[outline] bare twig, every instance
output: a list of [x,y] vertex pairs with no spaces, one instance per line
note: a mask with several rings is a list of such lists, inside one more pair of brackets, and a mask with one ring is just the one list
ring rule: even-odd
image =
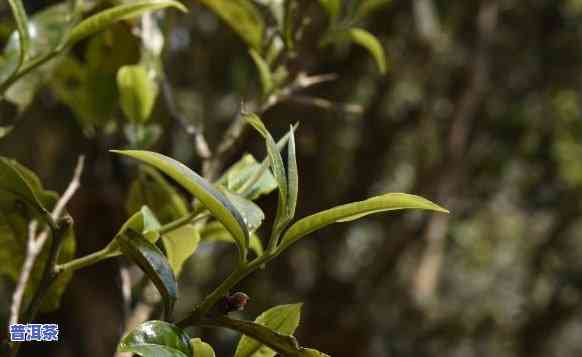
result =
[[[34,265],[38,256],[42,250],[49,236],[49,228],[45,229],[41,234],[37,236],[37,229],[38,223],[33,220],[29,225],[29,233],[27,247],[27,251],[24,264],[13,295],[13,301],[11,307],[10,324],[16,324],[18,321],[24,293]],[[54,220],[59,220],[66,206],[80,186],[80,178],[82,174],[84,166],[84,158],[82,155],[78,160],[76,168],[72,179],[67,188],[56,204],[51,214]]]

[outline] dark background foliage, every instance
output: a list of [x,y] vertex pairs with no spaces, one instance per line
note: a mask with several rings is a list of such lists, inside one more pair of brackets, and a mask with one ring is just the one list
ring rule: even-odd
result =
[[[265,112],[262,118],[277,138],[284,133],[290,123],[301,122],[297,134],[301,186],[297,216],[383,192],[398,191],[420,194],[451,209],[451,216],[412,213],[373,216],[359,222],[329,227],[294,247],[270,265],[244,281],[239,288],[252,297],[242,316],[252,318],[275,304],[305,301],[298,337],[303,345],[313,346],[334,356],[574,356],[581,353],[582,246],[579,235],[582,188],[582,132],[580,90],[582,27],[582,2],[578,0],[490,0],[468,1],[396,0],[368,20],[366,28],[379,36],[388,54],[390,69],[386,76],[379,76],[371,58],[361,48],[320,49],[314,40],[325,25],[325,16],[315,2],[302,4],[302,16],[311,19],[294,64],[310,73],[338,73],[339,79],[303,92],[338,104],[326,109],[297,100],[278,105]],[[82,188],[69,207],[76,221],[78,254],[88,254],[106,245],[126,218],[125,199],[134,168],[106,151],[126,145],[122,135],[103,124],[86,136],[76,115],[45,86],[21,115],[9,102],[0,104],[0,124],[15,123],[15,130],[0,141],[0,152],[33,168],[50,189],[64,190],[79,154],[88,155]],[[189,120],[203,126],[213,148],[236,115],[241,100],[253,100],[260,85],[252,62],[239,38],[202,7],[190,4],[189,14],[169,14],[170,29],[164,64],[181,110]],[[76,273],[58,312],[40,316],[41,321],[59,322],[63,339],[56,345],[26,345],[22,356],[111,356],[129,309],[123,304],[120,271],[128,262],[118,258]],[[176,314],[184,314],[232,269],[233,247],[204,245],[188,262],[180,282],[181,299]],[[163,100],[158,100],[154,118],[166,131],[154,148],[202,170],[193,148],[193,140],[176,121],[169,118]],[[236,335],[214,330],[199,330],[222,357],[231,354]],[[264,156],[261,138],[245,134],[244,143],[225,165],[236,160],[245,150]],[[6,318],[13,284],[7,281],[0,286],[0,317]],[[276,194],[259,201],[268,216],[274,216]],[[10,23],[6,5],[0,5],[4,36]],[[116,57],[116,47],[103,47],[104,56]],[[361,105],[361,114],[346,109],[345,104]],[[72,54],[83,59],[83,43]],[[123,23],[108,33],[128,31]],[[29,9],[43,6],[28,0]]]

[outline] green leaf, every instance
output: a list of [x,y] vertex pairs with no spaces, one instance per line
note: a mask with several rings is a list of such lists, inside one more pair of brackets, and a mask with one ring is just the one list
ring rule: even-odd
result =
[[173,7],[184,12],[188,11],[180,2],[172,0],[140,0],[116,6],[98,13],[84,20],[74,27],[69,36],[67,42],[67,46],[71,46],[81,40],[106,28],[116,22],[139,16],[146,12],[153,11],[169,7]]
[[128,65],[120,68],[117,74],[117,83],[119,91],[121,108],[129,121],[136,123],[144,123],[148,121],[155,103],[158,91],[158,87],[156,83],[149,74],[145,66],[139,65]]
[[419,196],[401,193],[390,193],[374,197],[363,201],[346,204],[323,211],[317,213],[301,219],[295,223],[285,232],[281,241],[281,251],[296,241],[309,234],[331,224],[338,222],[345,222],[357,219],[370,214],[396,210],[411,209],[431,210],[439,212],[448,213],[447,210],[428,200]]
[[162,241],[168,261],[172,269],[177,277],[180,273],[184,263],[190,256],[194,254],[198,246],[200,239],[199,229],[192,225],[186,225],[163,235]]
[[131,216],[121,227],[113,239],[106,248],[108,252],[107,257],[112,257],[120,255],[121,251],[119,245],[118,238],[125,234],[128,230],[132,230],[135,232],[140,232],[150,243],[154,244],[159,238],[159,229],[161,226],[154,214],[147,206],[143,206],[140,210]]
[[302,356],[309,357],[330,357],[330,356],[315,349],[303,348],[302,355]]
[[296,150],[295,143],[294,130],[291,126],[289,133],[288,156],[287,170],[288,192],[288,216],[292,219],[295,214],[298,197],[299,182],[298,173],[298,169],[296,157]]
[[223,192],[230,201],[234,206],[241,214],[248,230],[250,232],[254,231],[259,228],[263,221],[265,217],[264,213],[259,206],[252,201],[245,198],[235,193],[224,190]]
[[268,160],[265,161],[265,165],[259,164],[253,156],[249,154],[245,154],[241,159],[229,168],[216,183],[221,184],[231,191],[239,193],[249,199],[253,200],[272,191],[277,188],[277,182],[271,173],[268,169]]
[[260,53],[263,42],[263,37],[265,30],[265,23],[260,13],[254,5],[249,0],[197,0],[212,10],[216,14],[234,30],[251,48]]
[[356,21],[364,18],[370,15],[374,12],[381,9],[391,3],[391,0],[360,0],[359,5],[356,11],[355,17]]
[[13,126],[0,126],[0,139],[1,139],[6,136],[13,130]]
[[[13,195],[25,202],[42,214],[47,222],[53,221],[50,217],[50,213],[47,209],[39,196],[40,183],[35,175],[33,179],[28,170],[26,170],[14,160],[10,160],[6,158],[0,157],[0,193]],[[0,197],[0,201],[6,198]]]
[[275,235],[282,231],[291,218],[288,215],[289,212],[287,208],[288,190],[288,186],[286,174],[282,158],[276,143],[258,116],[254,114],[248,114],[245,118],[249,124],[253,126],[266,140],[267,149],[271,167],[275,178],[278,184],[279,198],[277,212],[274,225],[275,229],[274,228]]
[[28,52],[30,44],[30,35],[27,23],[28,23],[27,15],[21,0],[9,0],[9,4],[11,8],[17,26],[19,41],[19,49],[20,53],[17,68],[16,70],[22,66],[26,59]]
[[188,335],[178,327],[172,324],[162,321],[156,321],[155,320],[145,322],[140,325],[123,337],[118,346],[117,352],[131,352],[136,353],[144,357],[185,357],[198,356],[193,354]]
[[[206,224],[202,230],[200,234],[202,239],[209,241],[219,241],[233,243],[237,244],[232,236],[224,227],[219,221],[213,221]],[[253,232],[250,237],[249,247],[257,256],[261,256],[264,251],[262,243],[259,237]]]
[[339,15],[341,9],[342,1],[340,0],[319,0],[320,5],[324,8],[330,17],[333,23],[337,18]]
[[113,150],[113,152],[135,158],[151,165],[174,179],[200,201],[227,229],[235,238],[239,249],[239,258],[245,259],[248,246],[249,236],[249,232],[242,216],[229,200],[210,183],[181,163],[164,155],[158,153],[147,151],[131,150],[121,151]]
[[190,340],[192,347],[193,351],[193,355],[191,356],[198,357],[216,357],[214,351],[210,345],[204,342],[199,338],[194,338]]
[[272,74],[268,64],[255,50],[251,49],[249,52],[257,68],[262,88],[263,95],[268,95],[272,91],[273,87],[273,83]]
[[[282,335],[292,335],[299,324],[301,308],[302,304],[279,305],[262,313],[254,322]],[[275,356],[276,352],[262,343],[244,334],[238,344],[234,357],[271,357]]]
[[351,41],[367,49],[374,59],[381,74],[385,74],[387,72],[387,68],[386,57],[382,46],[378,39],[373,35],[365,30],[358,28],[352,28],[348,31],[348,35]]
[[155,245],[151,243],[140,234],[128,228],[122,235],[116,238],[122,251],[128,258],[138,265],[151,280],[154,284],[162,296],[164,303],[166,319],[170,318],[172,313],[174,304],[177,298],[177,283],[171,267],[161,251]]

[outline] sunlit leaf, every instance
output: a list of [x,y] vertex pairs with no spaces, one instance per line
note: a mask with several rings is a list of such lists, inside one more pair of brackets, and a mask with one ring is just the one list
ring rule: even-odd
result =
[[[301,304],[284,305],[277,306],[262,313],[254,322],[268,328],[273,331],[283,335],[292,335],[297,327],[300,320]],[[235,353],[235,357],[271,357],[275,356],[276,352],[262,343],[244,334],[240,340]]]
[[146,151],[133,150],[119,151],[114,152],[138,159],[151,165],[174,179],[194,196],[219,220],[220,220],[236,240],[239,249],[240,257],[244,259],[248,245],[249,235],[246,225],[242,216],[229,200],[210,183],[181,163],[173,159],[158,153]]
[[193,356],[198,357],[216,357],[214,351],[211,346],[207,343],[203,342],[200,338],[193,338],[195,339],[191,339],[191,343],[193,351]]
[[215,13],[235,31],[251,48],[260,53],[263,42],[263,37],[265,30],[265,26],[264,21],[260,13],[250,1],[246,0],[197,0],[209,8]]
[[112,257],[122,254],[117,239],[129,230],[140,233],[151,243],[155,243],[159,238],[159,229],[161,226],[154,214],[147,206],[143,206],[139,211],[135,213],[124,223],[106,249],[108,252],[108,257]]
[[200,239],[199,229],[192,225],[186,225],[167,233],[162,236],[162,241],[168,261],[172,269],[177,277],[180,273],[184,263],[188,258],[194,254],[198,246]]
[[171,267],[163,254],[159,249],[140,234],[130,229],[121,234],[117,239],[122,252],[142,269],[146,275],[154,284],[162,296],[164,303],[166,319],[170,317],[172,313],[174,304],[177,298],[177,283]]
[[367,49],[374,59],[381,74],[385,74],[387,71],[386,55],[382,46],[378,39],[373,35],[367,31],[359,28],[353,28],[348,31],[349,38],[355,43]]
[[396,210],[411,209],[430,210],[439,212],[448,213],[447,210],[428,200],[419,196],[401,193],[389,193],[362,201],[341,205],[309,216],[301,219],[292,225],[283,235],[281,249],[284,249],[296,241],[309,234],[331,224],[339,222],[346,222],[360,218],[370,214]]
[[140,0],[119,5],[100,12],[84,20],[74,27],[70,34],[67,41],[67,45],[71,46],[81,40],[106,28],[116,22],[139,16],[146,12],[153,11],[169,7],[173,7],[187,13],[187,9],[180,2],[172,0]]
[[0,139],[1,139],[9,134],[13,129],[13,127],[11,126],[0,126]]
[[[200,234],[202,239],[206,241],[219,241],[233,243],[237,244],[232,236],[224,227],[219,221],[213,221],[206,224],[202,230]],[[260,239],[255,233],[251,233],[249,244],[249,249],[253,251],[257,256],[261,256],[264,250],[262,243]]]
[[296,150],[295,143],[294,130],[292,126],[289,132],[288,154],[287,167],[288,195],[288,204],[287,209],[289,218],[293,218],[295,214],[297,204],[299,187],[298,168],[296,156]]
[[[217,182],[231,191],[239,193],[245,197],[252,200],[269,193],[277,188],[277,182],[266,165],[259,164],[253,156],[249,154],[245,154],[241,159],[229,168]],[[269,163],[267,159],[266,164]]]
[[172,324],[162,321],[156,321],[155,320],[145,322],[140,325],[123,337],[118,346],[117,352],[132,352],[144,357],[187,357],[198,356],[193,354],[188,335],[178,327]]
[[251,49],[249,52],[257,68],[262,88],[263,96],[269,94],[273,88],[273,81],[271,71],[268,64],[255,50]]
[[139,65],[128,65],[120,68],[117,74],[117,81],[120,97],[120,105],[127,119],[136,123],[145,123],[149,118],[155,103],[158,91],[158,87],[155,81],[149,74],[145,66]]

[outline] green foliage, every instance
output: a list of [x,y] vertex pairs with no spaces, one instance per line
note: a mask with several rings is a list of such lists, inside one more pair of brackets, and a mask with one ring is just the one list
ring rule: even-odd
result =
[[123,337],[118,347],[118,352],[131,352],[136,353],[144,357],[154,356],[163,357],[189,357],[193,356],[192,348],[189,336],[179,328],[166,322],[151,320],[140,325]]
[[215,355],[214,351],[210,345],[204,342],[199,338],[195,338],[190,341],[192,346],[193,352],[193,356],[200,357],[215,357]]
[[146,67],[142,65],[134,65],[130,66],[124,66],[120,68],[117,74],[117,83],[119,90],[121,107],[127,119],[135,123],[145,123],[150,117],[155,101],[157,94],[157,85],[151,76],[148,72]]

